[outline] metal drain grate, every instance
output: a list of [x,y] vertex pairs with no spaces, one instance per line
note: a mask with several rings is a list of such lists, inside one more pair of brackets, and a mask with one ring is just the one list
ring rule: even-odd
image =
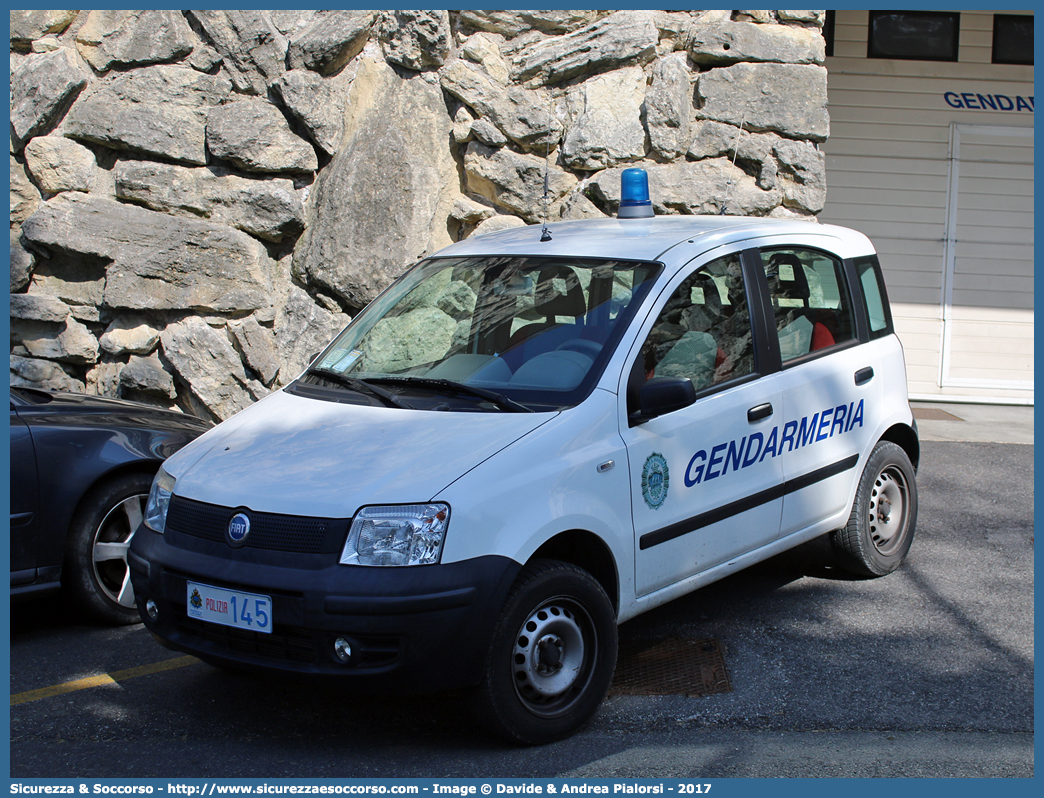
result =
[[964,421],[964,420],[944,410],[937,408],[913,408],[913,414],[916,420]]
[[720,646],[716,639],[670,639],[654,643],[647,641],[633,641],[620,646],[617,668],[609,695],[671,695],[700,696],[732,691]]

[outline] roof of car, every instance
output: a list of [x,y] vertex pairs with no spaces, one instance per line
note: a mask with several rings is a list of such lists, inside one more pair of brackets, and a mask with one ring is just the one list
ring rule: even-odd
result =
[[674,215],[640,219],[607,218],[590,220],[550,222],[546,225],[551,237],[549,241],[541,241],[542,225],[537,224],[471,237],[438,252],[437,256],[515,255],[574,257],[578,256],[644,260],[657,260],[668,250],[681,243],[698,244],[698,251],[691,252],[693,256],[714,247],[758,237],[781,235],[822,236],[833,240],[833,245],[823,244],[844,257],[873,253],[873,247],[864,235],[852,230],[810,221],[754,217]]

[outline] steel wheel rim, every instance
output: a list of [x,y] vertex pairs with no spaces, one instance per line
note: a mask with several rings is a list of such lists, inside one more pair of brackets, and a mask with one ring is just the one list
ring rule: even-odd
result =
[[545,717],[558,715],[566,711],[583,693],[591,677],[592,665],[598,654],[592,619],[582,605],[572,599],[556,598],[544,602],[524,621],[515,637],[512,652],[511,671],[514,688],[519,699],[530,712]]
[[147,493],[128,497],[109,510],[96,529],[92,538],[92,567],[95,581],[107,599],[123,608],[133,608],[135,604],[133,587],[130,580],[127,559],[128,550],[135,532],[142,520],[144,508],[148,497]]
[[908,489],[906,480],[902,470],[895,466],[889,466],[881,471],[874,481],[868,506],[868,527],[873,544],[880,554],[887,556],[893,554],[901,546],[904,539],[908,509]]

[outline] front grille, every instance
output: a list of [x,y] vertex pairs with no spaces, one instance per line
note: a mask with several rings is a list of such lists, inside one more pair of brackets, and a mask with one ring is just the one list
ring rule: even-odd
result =
[[[306,554],[339,552],[343,547],[350,519],[316,518],[249,511],[250,532],[243,547]],[[223,542],[230,521],[239,509],[204,503],[173,495],[170,501],[167,518],[167,529],[172,532],[212,541]]]

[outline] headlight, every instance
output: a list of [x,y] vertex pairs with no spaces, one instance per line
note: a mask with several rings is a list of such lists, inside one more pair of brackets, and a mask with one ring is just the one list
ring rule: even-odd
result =
[[162,534],[164,532],[169,502],[176,484],[176,480],[164,470],[160,468],[152,484],[144,515],[144,524],[154,531]]
[[381,506],[362,508],[354,519],[340,560],[341,564],[380,566],[397,566],[434,564],[439,561],[451,509],[446,504],[424,504],[420,505]]

